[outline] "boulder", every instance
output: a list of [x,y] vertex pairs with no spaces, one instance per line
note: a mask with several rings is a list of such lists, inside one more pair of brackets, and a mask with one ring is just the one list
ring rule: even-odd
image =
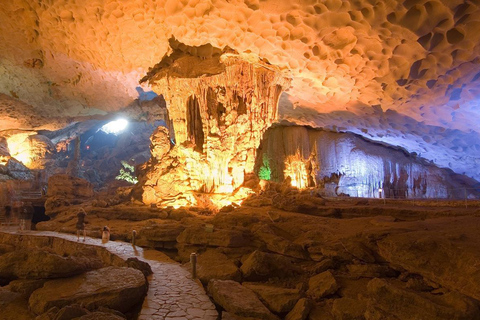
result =
[[61,308],[67,305],[75,304],[79,304],[87,309],[92,310],[102,306],[125,313],[142,301],[147,290],[145,277],[140,271],[132,268],[116,267],[108,267],[97,270],[90,271],[72,278],[47,281],[43,287],[33,292],[29,300],[30,309],[37,314],[41,314],[53,307]]
[[307,259],[309,255],[305,251],[301,245],[292,242],[282,237],[278,236],[270,226],[266,225],[262,225],[254,231],[254,237],[264,243],[267,250],[273,252],[299,259]]
[[347,265],[348,272],[350,277],[357,278],[378,278],[393,277],[397,276],[397,272],[387,266],[368,264],[362,265],[364,264],[353,264],[351,265]]
[[[442,234],[429,231],[414,231],[409,233],[391,234],[377,242],[379,253],[383,258],[392,264],[400,266],[411,273],[422,275],[425,278],[433,281],[451,290],[460,292],[477,300],[480,300],[480,273],[477,266],[480,259],[480,252],[476,246],[473,246],[471,242],[460,237],[455,239],[448,239]],[[477,233],[477,230],[472,231],[468,230],[469,226],[465,226],[466,231]]]
[[185,229],[177,238],[177,242],[184,244],[196,245],[200,245],[214,247],[241,247],[249,245],[249,241],[247,237],[245,237],[244,233],[238,230],[224,229],[216,229],[216,227],[213,231],[209,231],[204,227],[196,226]]
[[89,313],[90,312],[86,309],[76,304],[70,306],[66,306],[59,310],[56,314],[54,320],[68,320],[81,317]]
[[152,274],[153,274],[153,272],[150,265],[146,262],[142,261],[135,257],[131,257],[126,260],[126,264],[128,267],[136,269],[140,271],[144,274],[145,277],[147,277]]
[[441,295],[435,295],[428,293],[419,293],[403,288],[404,283],[397,281],[388,281],[384,279],[373,279],[368,283],[367,288],[369,300],[368,303],[369,313],[373,315],[377,313],[391,315],[403,320],[416,319],[480,319],[480,313],[478,302],[471,299],[460,294],[452,292]]
[[203,284],[207,284],[212,279],[241,281],[241,273],[237,266],[232,261],[228,259],[226,255],[214,250],[207,250],[206,252],[198,256],[197,269],[197,275]]
[[262,252],[257,250],[250,254],[241,267],[241,269],[244,279],[248,281],[263,281],[269,278],[277,277],[282,278],[294,275],[300,272],[301,270],[293,264],[290,258],[280,255]]
[[300,298],[300,293],[298,289],[291,289],[257,283],[243,283],[243,285],[257,294],[260,299],[267,307],[270,311],[277,313],[286,313],[292,310],[295,305]]
[[101,267],[102,265],[101,261],[97,259],[78,259],[74,257],[65,257],[45,251],[25,249],[22,249],[0,256],[0,278],[13,280],[18,279],[48,279],[68,277],[82,273],[89,270]]
[[20,320],[18,319],[27,320],[32,320],[36,317],[28,309],[28,304],[24,297],[19,293],[8,290],[0,287],[0,319],[5,320]]
[[334,294],[339,288],[336,280],[333,275],[330,271],[325,271],[310,278],[308,284],[308,288],[307,294],[317,300],[322,298],[326,296]]
[[369,263],[374,263],[376,260],[373,252],[364,244],[357,239],[349,239],[342,241],[342,243],[346,251],[356,258],[362,261]]
[[301,298],[303,299],[298,300],[293,309],[286,315],[285,320],[303,320],[307,319],[308,315],[313,307],[314,303],[309,299],[305,298]]
[[55,320],[56,315],[59,311],[59,308],[57,307],[53,307],[46,312],[36,317],[35,320]]
[[34,291],[42,287],[47,280],[43,279],[38,279],[40,280],[14,280],[9,283],[8,287],[12,292],[16,292],[21,294],[24,298],[28,298]]
[[331,259],[329,258],[325,258],[315,265],[313,268],[314,273],[318,274],[328,270],[330,269],[334,269],[336,266],[335,262]]
[[143,238],[149,243],[156,248],[156,243],[161,242],[176,242],[177,237],[185,230],[185,226],[183,226],[179,221],[169,221],[163,221],[154,225],[148,227],[142,228],[139,232],[139,236],[138,241],[143,240]]
[[335,299],[332,306],[332,313],[335,319],[350,320],[364,320],[364,314],[366,310],[367,306],[366,302],[361,300],[344,297],[340,299]]
[[274,315],[263,305],[254,292],[238,283],[230,280],[211,280],[208,285],[208,290],[215,302],[228,312],[241,317],[249,317],[268,320],[278,320],[278,318]]

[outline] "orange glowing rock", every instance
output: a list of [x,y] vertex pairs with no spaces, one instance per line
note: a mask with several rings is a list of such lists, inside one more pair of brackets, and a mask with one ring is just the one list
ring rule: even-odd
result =
[[[177,50],[162,60],[142,81],[148,81],[155,91],[165,97],[177,145],[166,153],[165,145],[171,141],[167,129],[158,129],[152,136],[152,151],[153,157],[144,168],[145,173],[140,180],[143,190],[143,202],[148,203],[169,203],[169,201],[195,204],[190,195],[196,192],[231,195],[242,185],[246,174],[253,173],[257,149],[263,134],[277,117],[277,105],[281,92],[289,86],[289,81],[275,68],[260,61],[249,61],[234,53],[221,52],[213,47],[211,58],[202,58]],[[217,201],[220,207],[235,201],[222,199]]]

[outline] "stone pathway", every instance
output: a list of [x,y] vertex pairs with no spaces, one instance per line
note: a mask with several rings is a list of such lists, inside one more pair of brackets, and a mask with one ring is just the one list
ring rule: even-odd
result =
[[[148,276],[149,286],[148,292],[143,304],[138,320],[191,320],[195,319],[210,320],[216,320],[218,317],[218,313],[201,285],[193,280],[189,272],[183,268],[177,263],[158,251],[146,249],[126,243],[117,241],[112,241],[102,244],[101,239],[87,238],[84,243],[82,237],[80,242],[88,245],[101,246],[125,260],[131,257],[135,257],[150,264],[154,275]],[[0,232],[6,232],[16,234],[42,236],[57,237],[76,242],[78,238],[74,235],[51,232],[26,231],[21,233],[3,230]]]

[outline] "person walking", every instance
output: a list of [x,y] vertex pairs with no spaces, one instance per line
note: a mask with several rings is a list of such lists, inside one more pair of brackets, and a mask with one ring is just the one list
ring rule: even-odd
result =
[[77,241],[81,240],[80,239],[80,232],[83,231],[83,235],[84,239],[83,238],[84,243],[86,239],[85,219],[85,218],[87,215],[86,211],[82,208],[81,207],[79,211],[77,214],[77,221],[76,225],[77,233]]

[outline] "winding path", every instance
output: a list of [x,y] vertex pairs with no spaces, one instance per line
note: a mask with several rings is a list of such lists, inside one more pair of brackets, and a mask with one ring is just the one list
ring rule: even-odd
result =
[[[148,276],[149,286],[148,292],[143,304],[138,320],[192,320],[196,319],[209,320],[217,320],[218,314],[214,305],[204,291],[200,284],[194,281],[188,271],[159,251],[146,249],[126,243],[117,241],[111,241],[103,244],[100,239],[90,238],[88,236],[85,242],[79,241],[86,245],[104,247],[110,252],[125,260],[132,257],[135,257],[150,264],[154,275]],[[19,233],[13,231],[1,230],[1,232],[26,236],[30,235],[35,236],[41,236],[61,238],[73,242],[78,242],[75,235],[52,232],[27,231]]]

